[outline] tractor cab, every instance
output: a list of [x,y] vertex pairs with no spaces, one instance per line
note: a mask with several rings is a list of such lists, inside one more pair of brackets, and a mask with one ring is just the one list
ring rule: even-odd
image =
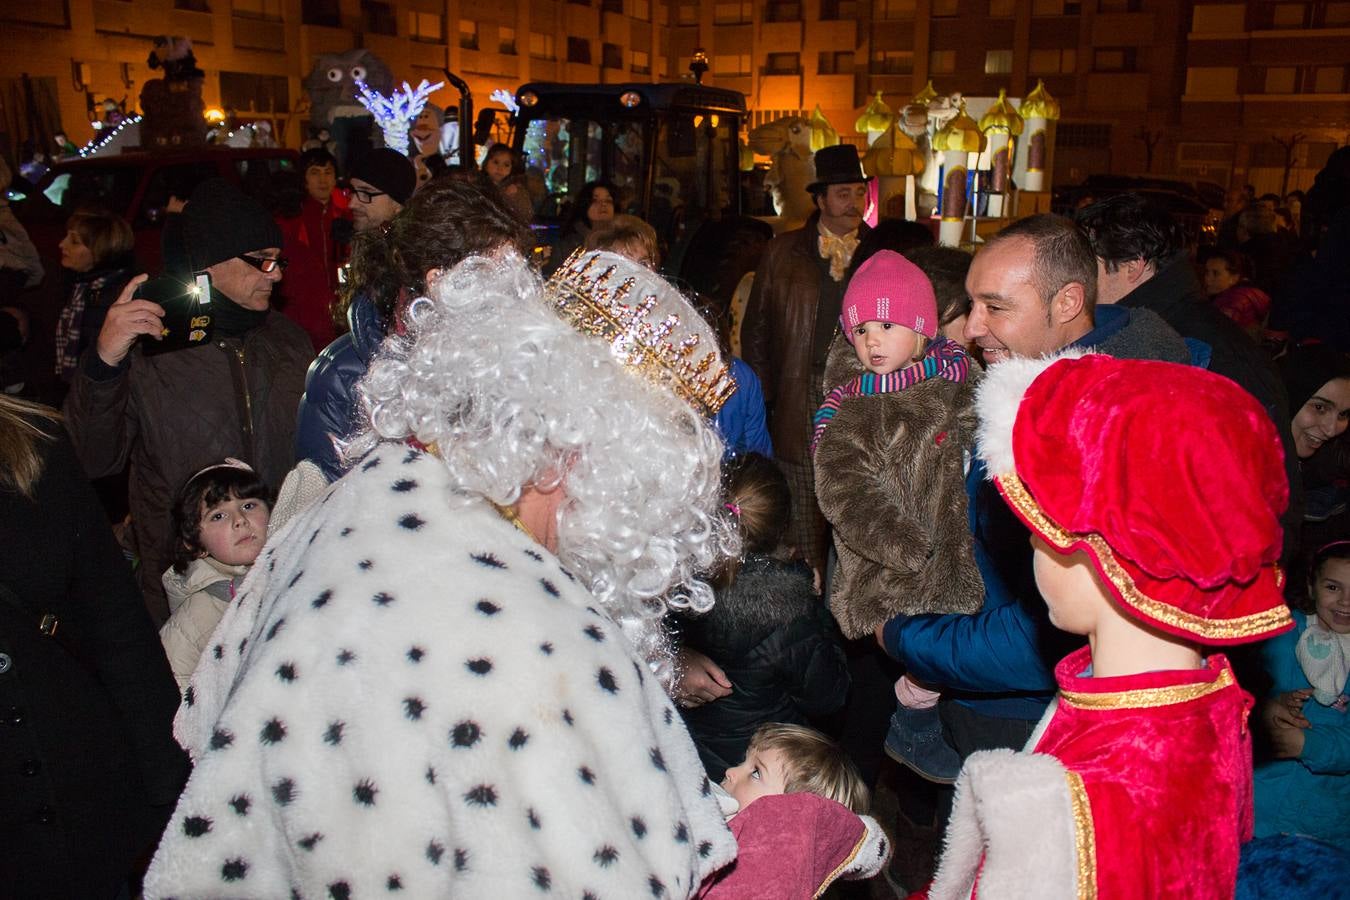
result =
[[738,138],[746,112],[744,96],[738,92],[695,84],[634,84],[587,85],[535,82],[520,87],[512,145],[523,154],[528,186],[536,204],[535,230],[539,243],[556,246],[585,184],[605,180],[616,188],[616,212],[637,215],[655,228],[667,254],[665,273],[682,277],[706,293],[723,293],[698,272],[715,260],[695,261],[689,257],[713,235],[743,224]]

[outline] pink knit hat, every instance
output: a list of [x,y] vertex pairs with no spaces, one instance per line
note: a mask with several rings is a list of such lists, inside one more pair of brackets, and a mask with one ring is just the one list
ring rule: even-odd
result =
[[938,318],[936,299],[932,284],[922,270],[898,253],[882,249],[865,261],[850,279],[843,300],[840,321],[841,329],[850,344],[854,343],[853,327],[868,321],[879,321],[901,325],[931,339],[937,335]]

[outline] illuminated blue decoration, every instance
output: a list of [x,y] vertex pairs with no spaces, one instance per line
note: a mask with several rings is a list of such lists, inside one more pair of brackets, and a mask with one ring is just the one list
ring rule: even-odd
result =
[[371,112],[381,129],[386,146],[406,155],[409,148],[408,134],[412,123],[426,104],[430,95],[445,85],[442,81],[433,85],[424,79],[415,90],[405,80],[401,91],[395,90],[388,98],[373,90],[362,80],[356,81],[359,92],[358,101]]
[[511,113],[515,114],[519,112],[519,106],[513,93],[505,89],[498,89],[493,91],[490,95],[491,100],[498,103]]

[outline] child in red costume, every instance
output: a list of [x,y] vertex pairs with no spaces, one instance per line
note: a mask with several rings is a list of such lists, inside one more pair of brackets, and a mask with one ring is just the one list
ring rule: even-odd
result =
[[1088,636],[1089,645],[1065,658],[1055,669],[1061,692],[1024,752],[993,751],[971,755],[961,774],[943,858],[929,897],[1232,898],[1240,847],[1252,832],[1252,766],[1247,718],[1252,704],[1223,655],[1201,648],[1260,640],[1291,628],[1277,566],[1287,489],[1277,432],[1261,406],[1231,381],[1196,368],[1075,353],[1051,359],[1010,361],[991,368],[977,401],[981,419],[978,449],[1005,500],[1033,532],[1036,581],[1057,628]]

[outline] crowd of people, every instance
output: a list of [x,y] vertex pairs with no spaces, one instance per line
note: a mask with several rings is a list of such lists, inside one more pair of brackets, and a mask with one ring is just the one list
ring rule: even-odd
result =
[[[490,148],[482,172],[450,169],[422,182],[405,155],[376,149],[343,174],[324,148],[300,156],[295,189],[268,207],[221,178],[182,191],[164,227],[164,270],[181,282],[204,272],[197,340],[175,343],[178,308],[147,291],[129,224],[105,209],[80,209],[66,224],[51,333],[37,334],[19,296],[50,279],[19,223],[0,208],[0,352],[46,340],[54,362],[40,375],[7,362],[0,406],[0,532],[12,554],[0,587],[0,776],[10,814],[0,818],[0,881],[22,897],[412,896],[815,897],[841,879],[881,879],[918,896],[1244,896],[1278,863],[1289,891],[1350,872],[1350,596],[1350,362],[1344,326],[1320,327],[1350,310],[1350,150],[1339,150],[1282,231],[1277,207],[1251,197],[1205,249],[1148,198],[1130,193],[1013,222],[969,253],[908,222],[863,223],[869,178],[850,144],[817,151],[813,217],[767,243],[733,334],[729,309],[660,273],[667,246],[607,182],[586,185],[552,254],[537,253],[517,153]],[[898,827],[870,803],[892,760],[935,792],[945,851],[915,879],[891,860]]]

